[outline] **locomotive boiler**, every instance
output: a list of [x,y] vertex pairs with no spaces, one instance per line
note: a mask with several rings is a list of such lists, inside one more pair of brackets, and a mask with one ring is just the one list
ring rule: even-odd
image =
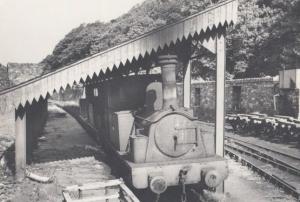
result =
[[[192,110],[179,106],[177,97],[176,76],[177,56],[173,55],[165,55],[158,57],[159,65],[161,68],[161,76],[146,75],[127,77],[112,81],[108,81],[101,86],[97,88],[99,95],[91,101],[91,106],[92,110],[86,109],[94,112],[93,117],[89,118],[97,128],[105,134],[111,148],[116,157],[116,162],[120,164],[122,177],[130,183],[135,189],[143,189],[150,188],[152,192],[159,194],[163,193],[169,186],[173,186],[193,184],[197,184],[204,189],[215,190],[218,186],[222,186],[223,182],[228,175],[228,170],[227,163],[225,159],[215,154],[215,138],[214,134],[203,131],[201,123],[193,114]],[[92,88],[87,93],[92,93],[96,90]]]

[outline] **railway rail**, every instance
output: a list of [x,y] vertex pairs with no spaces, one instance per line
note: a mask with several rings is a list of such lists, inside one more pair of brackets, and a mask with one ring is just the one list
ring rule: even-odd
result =
[[225,151],[229,156],[241,161],[243,165],[247,165],[255,171],[256,171],[261,175],[275,184],[283,188],[287,192],[293,195],[299,200],[300,198],[300,158],[292,155],[286,154],[258,145],[237,139],[232,137],[226,136]]

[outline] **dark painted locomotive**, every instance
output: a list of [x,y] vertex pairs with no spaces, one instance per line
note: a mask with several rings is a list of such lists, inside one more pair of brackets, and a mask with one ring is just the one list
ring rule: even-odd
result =
[[[104,82],[87,88],[87,104],[88,118],[93,125],[104,134],[122,169],[123,177],[128,181],[137,189],[141,189],[150,188],[155,193],[159,194],[165,191],[168,186],[176,186],[182,184],[198,184],[204,188],[214,189],[221,185],[228,174],[228,170],[226,160],[215,154],[215,139],[214,134],[201,131],[201,123],[193,116],[193,112],[189,109],[179,107],[178,102],[176,84],[176,75],[175,70],[177,63],[177,57],[173,55],[159,56],[159,64],[161,68],[162,75],[148,75],[130,76]],[[96,90],[97,96],[94,95]]]

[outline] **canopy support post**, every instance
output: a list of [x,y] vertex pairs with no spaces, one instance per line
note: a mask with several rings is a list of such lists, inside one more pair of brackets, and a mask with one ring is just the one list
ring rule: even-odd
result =
[[225,82],[226,60],[226,53],[225,46],[226,46],[224,33],[219,33],[216,37],[217,60],[216,77],[216,109],[215,114],[216,122],[215,127],[216,139],[215,137],[216,143],[216,154],[223,157],[224,155],[224,126],[225,120],[224,122],[225,110]]
[[185,66],[184,71],[184,78],[183,87],[184,107],[189,109],[190,107],[191,90],[191,61],[189,60]]
[[16,112],[15,123],[15,165],[16,175],[17,179],[21,179],[24,178],[25,174],[26,160],[26,112],[24,112],[23,116]]

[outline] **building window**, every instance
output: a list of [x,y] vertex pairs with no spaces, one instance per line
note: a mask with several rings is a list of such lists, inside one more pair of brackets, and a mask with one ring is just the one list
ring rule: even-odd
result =
[[195,107],[199,107],[200,105],[201,93],[201,89],[199,88],[195,88],[195,101],[194,105]]
[[240,111],[241,107],[241,86],[233,86],[232,95],[232,107],[233,111],[238,112]]
[[98,88],[94,88],[93,93],[94,91],[94,97],[98,97]]

